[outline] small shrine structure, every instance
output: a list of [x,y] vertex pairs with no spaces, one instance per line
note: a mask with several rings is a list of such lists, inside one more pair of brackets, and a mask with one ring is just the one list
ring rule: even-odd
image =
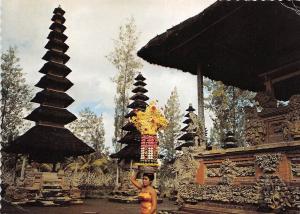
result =
[[76,120],[76,116],[66,109],[75,100],[65,92],[74,84],[65,77],[72,71],[65,64],[71,58],[65,53],[69,47],[65,42],[68,37],[63,33],[66,28],[64,25],[65,20],[64,15],[65,12],[60,6],[54,9],[52,19],[53,23],[49,27],[51,31],[47,37],[49,40],[45,47],[48,50],[43,58],[46,62],[39,72],[45,74],[35,86],[44,89],[38,92],[30,102],[41,104],[24,119],[36,122],[34,126],[25,133],[14,140],[8,147],[3,149],[5,152],[21,154],[27,156],[30,162],[47,163],[53,164],[53,172],[38,172],[36,168],[30,171],[28,167],[25,172],[25,180],[20,188],[27,194],[23,199],[19,198],[19,203],[34,202],[38,202],[44,205],[58,205],[73,201],[75,203],[80,202],[72,200],[72,193],[76,192],[76,199],[80,198],[80,193],[77,187],[72,188],[64,182],[64,176],[62,171],[55,172],[55,167],[56,163],[61,162],[67,157],[74,157],[94,152],[94,150],[78,138],[66,128],[64,126],[73,121]]
[[115,153],[110,156],[112,158],[117,159],[118,163],[117,173],[116,180],[116,188],[113,193],[113,196],[109,198],[112,201],[128,203],[133,202],[138,202],[136,190],[129,181],[129,174],[132,167],[134,163],[140,161],[141,139],[141,134],[136,128],[130,119],[135,116],[137,111],[144,111],[148,105],[146,101],[150,99],[144,94],[149,91],[144,87],[148,84],[145,83],[146,78],[140,73],[136,76],[134,84],[135,88],[131,91],[134,93],[129,99],[133,101],[126,107],[131,109],[129,113],[124,117],[127,119],[127,123],[122,128],[123,132],[125,132],[124,136],[117,142],[125,146],[121,150]]
[[127,123],[122,128],[122,130],[127,133],[117,142],[123,145],[127,145],[120,149],[117,153],[111,155],[111,158],[117,158],[125,166],[130,167],[131,161],[138,161],[140,157],[140,147],[141,135],[134,125],[130,120],[133,116],[137,116],[135,112],[139,110],[144,112],[148,105],[146,101],[150,99],[144,94],[149,91],[144,87],[146,86],[145,79],[141,73],[136,76],[134,86],[136,87],[131,91],[135,94],[129,99],[133,101],[126,107],[133,109],[124,117],[127,119]]
[[[138,52],[139,56],[151,63],[178,69],[198,76],[198,84],[202,83],[202,76],[244,89],[257,92],[256,99],[259,103],[262,110],[258,111],[253,107],[246,108],[246,140],[249,146],[233,148],[225,148],[200,151],[191,151],[183,156],[183,162],[196,160],[198,164],[194,164],[194,177],[187,182],[179,184],[179,198],[183,204],[181,211],[187,213],[259,213],[264,212],[299,213],[300,207],[300,76],[300,30],[299,2],[279,1],[220,1],[213,4],[197,15],[186,20],[154,38]],[[201,87],[198,87],[199,109],[203,106]],[[288,101],[287,105],[279,105],[277,100]],[[228,134],[227,145],[233,144]]]
[[195,139],[196,131],[195,129],[191,129],[191,125],[192,121],[190,117],[190,113],[192,113],[196,110],[192,107],[192,105],[191,103],[187,109],[186,108],[187,114],[183,117],[187,118],[182,122],[186,125],[180,130],[185,134],[182,134],[178,139],[178,141],[184,141],[180,145],[175,148],[177,150],[182,150],[183,147],[186,147],[195,146]]

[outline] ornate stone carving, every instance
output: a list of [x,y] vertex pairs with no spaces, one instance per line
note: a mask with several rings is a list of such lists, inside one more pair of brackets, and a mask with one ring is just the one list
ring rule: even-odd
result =
[[196,146],[203,146],[205,143],[205,135],[203,127],[203,122],[201,120],[195,113],[191,112],[189,113],[189,117],[191,120],[191,122],[190,122],[188,127],[187,130],[188,133],[195,133],[194,142]]
[[233,183],[234,179],[236,176],[236,171],[237,171],[235,163],[229,160],[230,159],[225,159],[220,166],[220,170],[221,178],[220,184],[227,185],[231,185]]
[[254,99],[258,102],[261,107],[265,109],[266,108],[276,108],[277,106],[277,100],[273,97],[275,96],[270,95],[265,92],[258,92],[255,97]]
[[174,164],[174,166],[177,176],[178,183],[188,184],[189,183],[194,183],[195,181],[196,174],[199,164],[199,162],[194,159],[192,151],[189,149],[183,153],[179,158],[177,158]]
[[300,164],[298,163],[293,163],[293,161],[291,165],[292,169],[291,170],[294,177],[298,177],[299,179],[300,175]]
[[[199,201],[207,201],[229,203],[244,205],[247,204],[258,205],[265,209],[280,210],[284,210],[288,207],[293,207],[298,208],[300,192],[298,187],[296,187],[292,190],[287,187],[285,183],[281,181],[279,177],[275,175],[262,175],[259,179],[256,185],[246,185],[242,186],[234,185],[209,185],[185,184],[179,186],[179,198],[183,201],[187,203],[196,203]],[[298,200],[294,199],[298,198]]]
[[272,175],[267,174],[260,176],[260,177],[257,183],[257,188],[259,192],[259,205],[262,207],[266,208],[270,208],[274,210],[284,210],[288,207],[292,207],[294,203],[294,199],[292,193],[287,186],[277,175]]
[[[235,169],[235,176],[238,177],[254,176],[255,174],[255,170],[254,166],[236,166]],[[220,168],[212,167],[208,167],[207,170],[207,177],[221,177],[222,175],[221,176]]]
[[214,167],[212,168],[207,168],[207,175],[206,173],[207,177],[221,177],[220,168],[216,168]]
[[293,200],[292,207],[294,207],[298,209],[300,209],[300,188],[298,187],[294,187],[290,188],[291,190]]
[[256,159],[255,162],[258,167],[262,169],[264,173],[272,173],[276,171],[278,165],[280,160],[281,160],[281,154],[279,153],[274,153],[272,154],[262,154],[256,155]]
[[254,166],[244,166],[240,167],[236,167],[236,177],[240,177],[253,176],[255,175],[255,170]]
[[266,130],[265,126],[263,122],[258,116],[257,111],[255,107],[246,107],[244,108],[245,112],[245,118],[246,122],[245,133],[245,140],[251,145],[256,145],[264,143],[266,134]]
[[274,97],[274,96],[269,95],[265,92],[258,92],[255,97],[255,101],[257,101],[261,107],[265,109],[272,108],[276,108],[277,106],[277,101]]
[[226,185],[203,185],[192,184],[188,185],[181,185],[179,189],[179,196],[183,201],[191,203],[191,202],[206,201],[210,201],[230,203],[239,204],[257,204],[259,196],[257,191],[254,186],[248,186]]
[[300,95],[294,95],[290,98],[288,108],[289,106],[289,112],[286,117],[287,121],[284,127],[284,137],[287,138],[291,137],[295,140],[296,140],[300,139]]

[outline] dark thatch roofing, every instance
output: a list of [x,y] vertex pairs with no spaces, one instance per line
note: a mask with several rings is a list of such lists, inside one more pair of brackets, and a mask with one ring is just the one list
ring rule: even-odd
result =
[[140,72],[135,79],[135,80],[139,81],[143,81],[146,80]]
[[148,85],[144,82],[142,81],[138,81],[133,84],[135,86],[144,86]]
[[56,51],[48,50],[50,51],[47,51],[45,55],[41,58],[47,61],[52,61],[54,58],[54,60],[57,59],[62,60],[64,64],[71,58],[67,55],[67,54]]
[[116,158],[121,159],[132,160],[139,161],[140,159],[140,144],[130,145],[132,144],[128,145],[123,148],[118,152],[109,156],[112,158]]
[[49,162],[50,163],[62,161],[66,157],[73,156],[77,156],[87,154],[94,152],[94,150],[90,147],[84,143],[74,135],[66,128],[58,128],[47,126],[38,125],[33,127],[24,134],[12,142],[10,146],[4,149],[4,151],[11,153],[29,154],[30,158],[36,161],[45,163]]
[[129,107],[127,108],[138,109],[145,109],[148,105],[145,101],[141,100],[136,100],[134,101],[126,107]]
[[[280,100],[288,100],[291,95],[300,93],[300,75],[299,71],[300,67],[300,22],[299,15],[292,10],[282,5],[282,2],[276,1],[220,1],[215,3],[196,16],[190,18],[150,40],[147,45],[138,51],[138,55],[147,61],[151,63],[178,69],[197,75],[197,67],[200,63],[202,72],[208,78],[221,81],[226,84],[253,91],[265,91],[263,75],[268,74],[280,73],[280,77],[284,75],[286,79],[283,81],[273,82],[275,97]],[[286,1],[283,3],[293,7],[292,3]],[[300,1],[293,1],[298,6],[300,6]]]
[[187,147],[194,146],[194,142],[187,142],[185,143],[184,143],[175,148],[175,150],[182,150],[183,147]]
[[53,13],[55,14],[59,14],[64,15],[65,13],[65,11],[60,7],[58,7],[54,9]]
[[187,119],[183,121],[183,123],[188,124],[192,121],[190,118],[187,118]]
[[48,88],[61,91],[65,91],[69,89],[69,88],[73,86],[73,83],[66,78],[54,76],[52,75],[48,75],[43,76],[40,80],[35,86],[42,88]]
[[133,123],[132,122],[129,122],[121,128],[124,130],[127,131],[133,131],[137,130]]
[[53,62],[50,61],[50,62],[45,63],[43,67],[38,71],[41,73],[48,74],[50,72],[55,75],[66,77],[71,71],[71,69],[66,66],[66,65]]
[[49,40],[47,44],[46,43],[45,48],[49,50],[56,49],[63,51],[61,52],[66,52],[68,50],[69,46],[63,42],[62,42],[58,40]]
[[182,132],[186,132],[188,127],[190,126],[188,125],[185,126],[185,127],[181,129]]
[[130,96],[130,100],[140,100],[145,101],[149,100],[148,96],[145,95],[141,93],[138,93],[134,94],[131,98]]
[[52,22],[53,20],[54,22],[59,20],[61,23],[62,25],[66,20],[63,16],[63,15],[58,14],[54,14],[52,18],[51,17]]
[[192,141],[194,139],[195,135],[195,133],[187,133],[183,134],[180,138],[177,139],[179,140],[188,141]]
[[138,93],[139,92],[144,93],[148,92],[148,90],[142,87],[137,87],[133,89],[132,92],[134,93]]
[[62,41],[63,42],[68,38],[65,34],[55,31],[51,31],[48,36],[47,39],[57,39]]
[[126,135],[122,138],[119,140],[118,141],[119,143],[124,144],[139,144],[141,140],[141,134],[137,131],[134,131],[126,133]]
[[32,111],[32,113],[28,115],[25,119],[38,122],[39,121],[45,121],[60,124],[67,124],[77,119],[75,115],[70,112],[66,109],[56,108],[48,106],[41,106]]
[[31,101],[31,102],[49,104],[47,105],[51,104],[52,106],[65,108],[75,101],[74,100],[74,99],[67,94],[63,92],[54,91],[52,90],[44,89],[36,94],[34,98]]
[[56,28],[60,29],[61,34],[62,33],[65,31],[66,27],[62,24],[54,22],[55,23],[52,23],[50,27],[49,28],[49,29],[54,30],[58,29]]
[[189,112],[195,111],[195,109],[191,106],[193,105],[189,105],[189,107],[185,110]]
[[125,114],[125,118],[130,118],[137,115],[136,114],[134,111],[130,111],[126,116]]

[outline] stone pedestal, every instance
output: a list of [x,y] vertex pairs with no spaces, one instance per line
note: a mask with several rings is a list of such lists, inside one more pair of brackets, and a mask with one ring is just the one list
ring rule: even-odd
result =
[[35,169],[28,167],[25,171],[25,177],[24,181],[18,183],[16,187],[10,187],[7,194],[9,198],[13,204],[27,204],[47,206],[55,206],[73,204],[82,204],[83,202],[81,199],[81,193],[79,189],[75,185],[71,186],[65,182],[65,176],[63,171],[55,172],[39,172]]

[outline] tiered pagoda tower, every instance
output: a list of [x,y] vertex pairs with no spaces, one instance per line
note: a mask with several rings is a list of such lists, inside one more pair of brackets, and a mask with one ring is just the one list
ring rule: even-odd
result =
[[50,27],[51,31],[47,37],[49,40],[45,47],[48,50],[42,59],[47,61],[39,72],[45,74],[35,86],[42,88],[31,101],[41,105],[24,119],[30,120],[35,122],[35,126],[30,129],[24,134],[16,139],[6,150],[7,152],[27,154],[31,160],[44,163],[56,163],[62,161],[65,157],[82,155],[92,153],[94,150],[79,139],[63,126],[77,119],[76,116],[69,112],[66,108],[74,101],[69,95],[64,93],[74,84],[65,77],[72,71],[64,64],[71,58],[65,53],[69,47],[65,42],[68,37],[63,33],[67,27],[63,25],[65,21],[64,15],[65,11],[59,7],[54,9],[52,20],[53,22]]
[[[128,122],[122,129],[122,130],[127,132],[123,138],[121,138],[118,142],[122,144],[128,144],[118,152],[114,154],[111,155],[112,158],[117,158],[120,160],[118,161],[125,160],[127,163],[131,161],[139,161],[140,159],[140,149],[141,135],[139,131],[137,130],[132,122],[128,121]],[[142,75],[140,72],[135,79],[136,82],[134,84],[135,88],[131,91],[135,94],[129,99],[134,101],[126,107],[133,109],[124,117],[128,119],[131,118],[136,115],[135,111],[140,110],[144,111],[148,105],[146,102],[149,98],[144,94],[149,91],[143,87],[147,85],[144,81],[146,80]]]
[[183,146],[184,147],[194,146],[195,142],[194,143],[195,134],[196,136],[195,130],[190,130],[189,128],[191,124],[192,121],[190,117],[190,113],[192,113],[196,110],[192,107],[192,104],[189,104],[189,106],[186,110],[188,113],[183,117],[187,118],[182,122],[185,124],[185,127],[180,130],[185,133],[177,139],[179,140],[177,141],[181,141],[185,142],[183,143],[177,147],[176,146],[176,150],[181,150]]

